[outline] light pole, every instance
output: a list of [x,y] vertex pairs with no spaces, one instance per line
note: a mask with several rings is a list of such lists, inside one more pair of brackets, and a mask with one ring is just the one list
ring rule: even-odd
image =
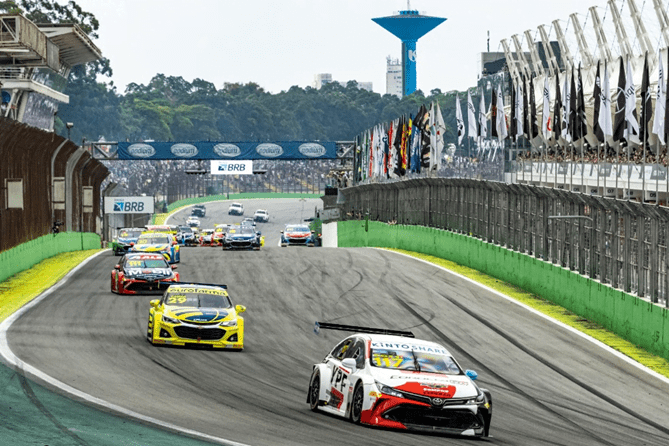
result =
[[74,123],[70,122],[69,122],[66,123],[67,133],[67,137],[69,141],[70,139],[70,133],[72,127],[73,129]]

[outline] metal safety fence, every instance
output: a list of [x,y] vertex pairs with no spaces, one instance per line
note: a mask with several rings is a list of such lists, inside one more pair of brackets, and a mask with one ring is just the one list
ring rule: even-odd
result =
[[608,285],[668,307],[669,276],[667,272],[669,236],[669,208],[637,202],[589,195],[551,188],[467,179],[426,178],[388,183],[376,183],[341,189],[340,214],[343,219],[369,219],[394,224],[422,225],[457,232],[556,264]]

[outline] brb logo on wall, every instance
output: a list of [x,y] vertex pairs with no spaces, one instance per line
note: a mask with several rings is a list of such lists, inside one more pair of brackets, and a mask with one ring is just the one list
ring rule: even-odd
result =
[[223,160],[211,160],[211,175],[242,175],[253,174],[253,162],[249,160],[231,161]]
[[138,213],[142,214],[149,213],[154,213],[154,197],[141,196],[137,197],[105,197],[105,204],[104,202],[105,213],[121,213],[126,214]]

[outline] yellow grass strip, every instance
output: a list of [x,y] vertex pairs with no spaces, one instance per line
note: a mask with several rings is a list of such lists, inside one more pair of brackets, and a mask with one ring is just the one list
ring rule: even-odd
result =
[[100,251],[100,249],[92,249],[94,250],[77,251],[62,253],[44,260],[31,268],[0,282],[0,321],[5,319],[24,305],[55,284],[80,263],[92,255]]

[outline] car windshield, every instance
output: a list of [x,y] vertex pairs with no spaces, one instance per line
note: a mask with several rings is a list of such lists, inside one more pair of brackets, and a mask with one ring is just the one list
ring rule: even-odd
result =
[[168,244],[170,243],[170,239],[166,236],[162,235],[152,235],[150,236],[141,236],[138,240],[137,244],[141,245],[142,244]]
[[178,229],[182,232],[190,233],[194,232],[193,231],[191,227],[187,226],[183,226]]
[[126,262],[125,266],[128,268],[170,268],[166,261],[163,259],[157,258],[152,259],[130,259]]
[[244,226],[239,229],[238,233],[244,235],[255,234],[255,232],[252,227],[248,226]]
[[122,229],[118,236],[121,238],[134,238],[138,237],[141,233],[141,231],[123,230]]
[[287,232],[297,232],[299,233],[310,232],[310,229],[306,226],[288,226],[286,229]]
[[451,356],[442,354],[417,350],[391,349],[383,348],[372,348],[370,357],[372,366],[381,368],[416,371],[455,375],[463,373]]
[[171,290],[165,295],[164,302],[167,305],[183,307],[212,308],[231,308],[232,305],[228,297],[221,291],[213,289],[202,289],[188,288],[184,289]]

